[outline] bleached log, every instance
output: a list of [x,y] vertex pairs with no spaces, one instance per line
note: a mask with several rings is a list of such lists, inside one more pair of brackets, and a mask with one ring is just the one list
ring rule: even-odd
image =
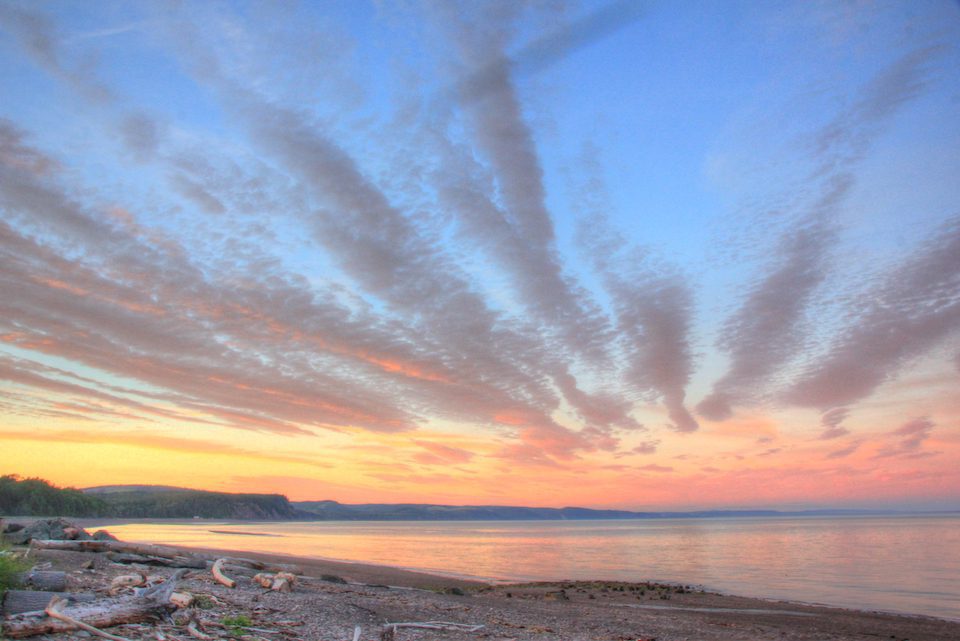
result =
[[17,575],[18,583],[23,586],[45,591],[58,592],[62,592],[66,590],[66,573],[59,571],[47,571],[34,570]]
[[172,557],[164,557],[153,555],[149,556],[140,554],[136,554],[115,552],[108,552],[107,557],[115,563],[124,564],[138,564],[159,566],[204,569],[206,568],[206,561],[201,558],[179,555]]
[[302,575],[303,571],[301,567],[293,564],[275,563],[264,562],[246,558],[238,557],[223,557],[226,563],[232,565],[243,566],[264,572],[269,572],[273,573],[286,572],[296,575]]
[[60,608],[66,603],[66,599],[54,596],[45,610],[47,615],[53,618],[101,637],[109,639],[112,641],[129,641],[125,638],[106,632],[61,612]]
[[[55,610],[73,621],[79,621],[96,628],[104,628],[127,623],[138,623],[151,620],[164,613],[172,611],[174,607],[170,602],[170,597],[186,570],[179,570],[164,583],[140,590],[137,596],[120,599],[102,599],[91,602],[68,606],[61,604]],[[21,638],[44,634],[51,634],[75,630],[77,626],[61,618],[50,616],[40,616],[28,613],[7,618],[3,623],[2,636],[9,638]]]
[[33,539],[30,547],[37,549],[45,549],[90,552],[117,552],[172,558],[183,555],[180,551],[173,547],[151,544],[133,543],[118,541],[99,541],[95,540],[77,541],[43,540]]
[[287,593],[292,591],[292,586],[291,582],[284,578],[275,578],[270,588],[273,591]]
[[274,579],[274,575],[266,573],[258,573],[253,577],[253,581],[259,585],[264,588],[271,588],[273,584]]
[[468,632],[475,632],[485,628],[482,624],[478,625],[439,621],[428,621],[424,622],[406,622],[388,623],[384,625],[380,635],[381,641],[394,641],[398,629],[405,628],[457,631]]
[[236,588],[236,581],[223,573],[223,566],[226,560],[222,558],[216,561],[212,567],[211,571],[216,581],[229,588]]
[[43,611],[54,595],[67,596],[76,601],[83,602],[90,602],[96,598],[93,594],[81,593],[73,593],[27,590],[7,590],[4,595],[0,609],[0,614],[6,616],[26,613]]

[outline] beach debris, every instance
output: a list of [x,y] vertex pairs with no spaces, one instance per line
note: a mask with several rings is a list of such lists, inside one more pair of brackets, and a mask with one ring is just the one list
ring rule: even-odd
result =
[[193,595],[187,592],[181,592],[177,591],[172,593],[170,597],[170,602],[178,608],[186,608],[191,606],[195,599]]
[[291,573],[285,572],[280,572],[276,574],[264,573],[257,573],[253,578],[253,582],[265,588],[280,592],[291,592],[297,581],[297,577]]
[[67,597],[76,602],[90,602],[95,600],[96,596],[91,593],[74,593],[28,590],[7,590],[4,595],[0,612],[6,616],[42,612],[53,596]]
[[38,569],[41,566],[36,566],[31,571],[23,573],[17,577],[17,581],[20,585],[42,591],[61,592],[66,591],[66,573],[61,571],[46,571]]
[[77,540],[73,541],[60,539],[46,539],[39,537],[34,537],[31,541],[31,547],[42,550],[46,549],[85,552],[110,552],[136,554],[147,556],[153,556],[173,559],[184,554],[177,549],[167,546],[152,544],[123,542],[116,540]]
[[171,567],[179,567],[201,569],[206,569],[206,561],[201,558],[179,555],[171,557],[152,555],[146,555],[116,552],[107,552],[107,556],[112,562],[120,564],[136,564]]
[[214,638],[212,636],[207,634],[200,629],[201,624],[196,612],[194,610],[191,615],[186,627],[188,634],[196,639],[207,640]]
[[281,592],[291,592],[296,582],[296,576],[287,572],[281,572],[276,574],[273,580],[273,584],[271,586],[271,590]]
[[383,626],[380,637],[380,641],[395,641],[398,629],[407,628],[435,630],[458,631],[470,633],[479,631],[486,625],[468,624],[440,621],[427,621],[425,622],[404,622],[388,623]]
[[223,567],[227,560],[224,558],[220,558],[214,562],[211,571],[216,581],[229,588],[236,588],[236,581],[224,574]]
[[147,584],[147,577],[145,573],[141,572],[137,574],[117,575],[111,582],[109,593],[114,596],[127,588],[141,587]]
[[[3,634],[6,638],[18,638],[72,631],[79,627],[93,634],[99,634],[103,628],[152,620],[173,610],[176,606],[170,603],[171,595],[187,570],[176,570],[171,577],[162,583],[135,591],[135,596],[118,599],[114,598],[98,599],[78,603],[74,603],[60,595],[55,595],[43,611],[19,614],[4,619]],[[108,638],[119,639],[111,634]]]
[[272,574],[266,573],[258,573],[253,577],[253,581],[259,585],[264,588],[271,588],[273,583],[274,577]]
[[54,596],[50,601],[44,612],[49,616],[96,635],[115,641],[129,641],[122,637],[106,632],[72,617],[62,613],[60,608],[68,602],[68,600],[58,596]]

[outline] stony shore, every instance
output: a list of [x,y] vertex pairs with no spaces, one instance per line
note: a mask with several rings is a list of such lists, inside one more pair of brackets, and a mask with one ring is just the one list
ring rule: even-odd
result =
[[[577,582],[495,585],[378,566],[275,555],[244,553],[242,557],[272,563],[298,564],[302,572],[291,592],[276,592],[257,585],[249,573],[235,575],[238,584],[232,589],[218,583],[209,570],[189,570],[179,589],[194,596],[194,605],[179,610],[166,620],[111,627],[110,632],[130,640],[197,639],[185,626],[190,617],[197,622],[197,631],[216,639],[301,639],[305,641],[351,641],[358,626],[361,640],[423,640],[546,641],[551,639],[613,641],[721,641],[767,639],[826,641],[852,640],[943,641],[960,639],[960,622],[752,599],[706,592],[688,587],[639,583]],[[114,563],[103,553],[32,549],[31,561],[67,573],[68,591],[102,594],[116,576],[131,573],[131,566]],[[399,627],[389,632],[387,623],[444,622],[458,626]],[[89,638],[85,632],[70,632],[31,638],[50,640]],[[184,553],[215,558],[239,553],[179,548]],[[148,568],[153,582],[172,575],[173,568]]]

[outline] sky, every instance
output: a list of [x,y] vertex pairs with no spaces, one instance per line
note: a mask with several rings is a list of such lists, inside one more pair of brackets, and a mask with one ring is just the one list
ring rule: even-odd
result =
[[284,493],[292,499],[646,509],[871,507],[960,510],[960,4],[946,0],[755,2],[532,1],[118,2],[0,0],[0,471],[71,486],[152,483],[225,491]]

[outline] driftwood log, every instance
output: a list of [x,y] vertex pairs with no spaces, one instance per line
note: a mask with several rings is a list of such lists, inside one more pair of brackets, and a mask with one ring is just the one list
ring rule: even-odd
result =
[[175,548],[160,545],[132,543],[116,541],[80,540],[43,540],[33,539],[30,546],[37,549],[76,551],[89,552],[115,552],[172,558],[183,555]]
[[237,584],[235,580],[225,574],[223,568],[226,560],[221,558],[214,563],[211,569],[212,575],[217,582],[229,588],[235,588]]
[[34,570],[17,575],[17,583],[22,586],[44,591],[62,592],[66,590],[66,573],[59,571],[46,571]]
[[[137,596],[118,599],[104,599],[57,608],[58,613],[97,628],[103,628],[128,623],[138,623],[154,619],[158,616],[173,610],[176,606],[170,602],[170,597],[186,570],[179,570],[164,583],[142,590]],[[51,634],[75,630],[76,626],[69,622],[45,615],[23,614],[10,617],[4,621],[1,636],[12,638],[21,638],[44,634]]]
[[4,595],[0,612],[6,616],[31,612],[43,611],[53,596],[69,597],[78,602],[90,602],[96,598],[93,594],[56,592],[28,590],[7,590]]
[[[119,563],[140,563],[148,565],[161,565],[170,567],[203,569],[212,567],[213,559],[199,554],[186,555],[180,550],[166,546],[150,544],[131,543],[119,541],[102,541],[90,540],[80,541],[38,540],[31,541],[31,546],[36,549],[90,552],[105,552],[112,561]],[[285,572],[296,575],[303,575],[303,569],[296,565],[279,563],[269,563],[245,558],[224,557],[223,569],[243,568],[276,573]]]
[[302,575],[303,571],[300,566],[291,564],[275,563],[264,562],[246,558],[234,557],[224,557],[225,567],[229,568],[238,567],[242,567],[263,572],[279,573],[286,572],[295,575]]
[[112,552],[108,552],[106,557],[114,563],[125,564],[136,564],[157,566],[200,569],[206,569],[206,561],[201,558],[179,555],[172,557],[165,557],[152,555],[150,556],[139,554]]

